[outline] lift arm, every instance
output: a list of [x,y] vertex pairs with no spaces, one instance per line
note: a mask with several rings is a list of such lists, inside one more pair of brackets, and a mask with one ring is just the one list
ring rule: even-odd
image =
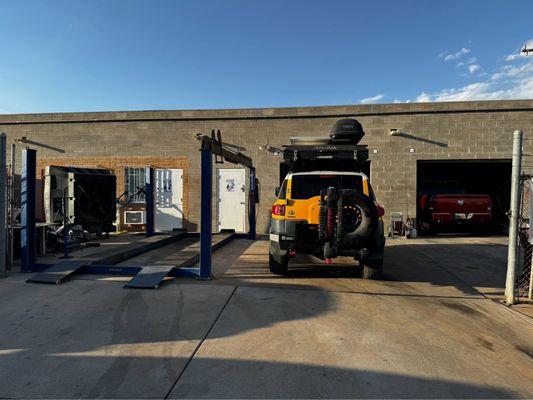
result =
[[240,164],[251,169],[253,166],[252,159],[228,145],[223,144],[220,130],[217,130],[215,137],[215,130],[211,130],[211,136],[201,134],[197,134],[195,138],[201,142],[201,150],[210,150],[215,157],[221,157],[221,159],[234,164]]

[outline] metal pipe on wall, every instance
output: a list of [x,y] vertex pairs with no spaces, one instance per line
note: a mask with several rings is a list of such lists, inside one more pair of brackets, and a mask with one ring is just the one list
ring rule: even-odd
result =
[[515,130],[513,136],[513,142],[511,194],[509,232],[508,261],[505,292],[506,302],[509,306],[515,303],[515,290],[516,272],[518,260],[517,254],[518,252],[518,220],[520,197],[519,189],[520,183],[523,132],[520,130]]

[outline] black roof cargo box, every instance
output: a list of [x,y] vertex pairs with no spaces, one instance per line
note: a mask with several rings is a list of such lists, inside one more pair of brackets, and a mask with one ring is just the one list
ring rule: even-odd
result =
[[353,119],[341,119],[336,122],[333,126],[330,135],[332,143],[345,144],[350,144],[354,145],[358,144],[365,134],[363,130],[362,126],[357,120]]

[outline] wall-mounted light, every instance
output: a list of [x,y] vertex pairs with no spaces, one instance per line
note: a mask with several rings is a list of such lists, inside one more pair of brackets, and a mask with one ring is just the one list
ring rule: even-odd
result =
[[398,129],[394,128],[391,128],[389,134],[391,136],[396,136],[400,134],[401,133]]
[[259,146],[259,150],[264,150],[269,152],[276,156],[280,155],[282,152],[282,150],[271,145],[267,143],[267,144],[263,146]]

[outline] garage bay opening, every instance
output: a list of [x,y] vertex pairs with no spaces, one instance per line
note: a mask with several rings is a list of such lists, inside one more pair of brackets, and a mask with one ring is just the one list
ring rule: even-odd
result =
[[418,160],[417,165],[417,220],[420,234],[449,233],[460,233],[499,234],[507,232],[508,220],[506,213],[509,209],[510,203],[511,160],[507,159],[497,160]]

